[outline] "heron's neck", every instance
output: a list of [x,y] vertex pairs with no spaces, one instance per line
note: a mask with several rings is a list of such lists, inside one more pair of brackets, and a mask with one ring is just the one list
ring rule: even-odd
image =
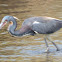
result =
[[12,22],[11,26],[10,24],[8,30],[12,35],[17,36],[22,36],[26,34],[29,34],[30,32],[30,34],[34,32],[30,30],[28,26],[24,26],[20,28],[22,29],[16,30],[15,30],[17,26],[17,23],[15,19],[12,19],[13,24]]
[[16,36],[17,32],[16,34],[17,30],[16,32],[15,30],[17,26],[17,23],[15,19],[12,20],[13,24],[10,24],[8,28],[8,30],[11,34]]

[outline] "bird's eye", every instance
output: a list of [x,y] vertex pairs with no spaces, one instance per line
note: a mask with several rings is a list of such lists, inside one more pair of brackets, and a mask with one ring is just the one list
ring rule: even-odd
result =
[[7,21],[6,19],[5,21]]

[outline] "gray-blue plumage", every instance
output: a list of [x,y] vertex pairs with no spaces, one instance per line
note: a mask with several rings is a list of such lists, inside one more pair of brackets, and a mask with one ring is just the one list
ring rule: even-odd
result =
[[22,24],[22,28],[16,31],[15,30],[17,26],[16,19],[12,16],[6,16],[2,19],[3,21],[1,22],[4,22],[4,20],[8,20],[6,21],[8,22],[12,21],[14,23],[10,25],[9,24],[9,29],[8,29],[10,33],[16,36],[20,36],[28,34],[32,35],[36,34],[36,32],[40,34],[50,34],[55,32],[61,28],[62,28],[62,21],[61,20],[49,17],[33,17],[25,19],[23,23]]
[[31,17],[33,18],[29,18],[25,20],[24,21],[22,25],[23,26],[24,25],[28,25],[32,30],[37,32],[41,34],[50,34],[60,29],[61,27],[62,29],[62,21],[61,20],[49,17]]
[[62,28],[62,21],[61,20],[49,17],[33,17],[25,19],[23,23],[22,22],[22,26],[21,29],[17,30],[15,30],[17,26],[17,24],[16,19],[12,16],[5,16],[2,20],[1,24],[5,22],[5,21],[9,23],[10,22],[11,22],[12,20],[13,24],[10,24],[8,29],[11,34],[16,36],[20,36],[28,34],[33,35],[37,34],[36,33],[36,32],[40,34],[50,34],[55,32],[61,28]]

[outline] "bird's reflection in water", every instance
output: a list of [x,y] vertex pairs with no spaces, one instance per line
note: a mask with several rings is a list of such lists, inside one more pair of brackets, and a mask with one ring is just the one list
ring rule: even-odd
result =
[[46,53],[46,62],[53,62],[52,58],[50,58],[50,53]]

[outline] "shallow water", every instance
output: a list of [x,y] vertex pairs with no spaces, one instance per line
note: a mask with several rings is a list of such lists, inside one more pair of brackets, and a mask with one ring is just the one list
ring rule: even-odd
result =
[[[49,42],[50,48],[50,53],[44,53],[46,48],[44,40],[43,41],[44,36],[42,35],[32,36],[16,37],[11,36],[7,31],[8,24],[1,30],[0,31],[0,62],[62,62],[62,29],[61,29],[57,32],[53,34],[50,36],[53,40],[58,46],[60,49],[60,51],[56,51],[55,47]],[[35,16],[47,16],[56,18],[61,19],[62,19],[62,0],[54,0],[56,1],[52,0],[22,0],[24,1],[20,0],[7,0],[3,1],[5,0],[0,0],[0,22],[2,18],[6,15],[10,15],[18,17],[20,20],[21,21],[17,21],[18,26],[17,29],[18,29],[20,28],[22,23],[24,20],[24,19]]]

